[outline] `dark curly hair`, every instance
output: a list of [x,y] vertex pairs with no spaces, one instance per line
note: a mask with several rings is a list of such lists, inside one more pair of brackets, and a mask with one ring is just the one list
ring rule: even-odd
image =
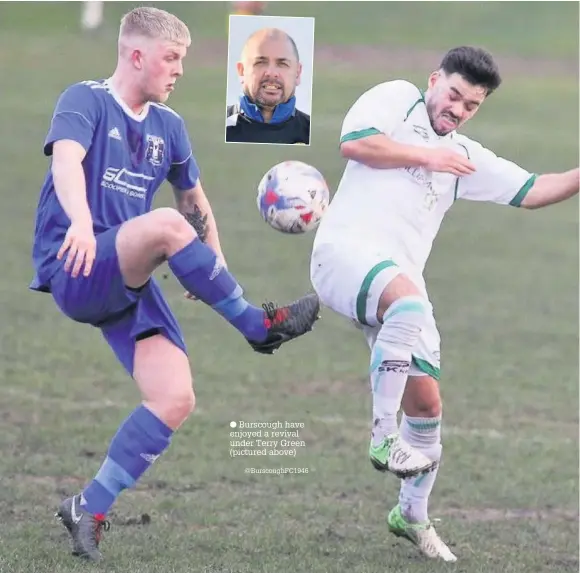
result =
[[445,54],[439,67],[449,75],[456,73],[460,75],[466,80],[473,85],[485,87],[488,96],[499,87],[502,81],[500,75],[498,67],[491,54],[482,48],[464,46],[454,48]]

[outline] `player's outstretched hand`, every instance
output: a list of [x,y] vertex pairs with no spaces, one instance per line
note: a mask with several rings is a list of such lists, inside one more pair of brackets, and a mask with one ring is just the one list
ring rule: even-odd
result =
[[447,148],[430,149],[425,166],[429,171],[450,173],[458,177],[473,174],[476,170],[474,164],[464,156]]
[[71,272],[71,277],[76,278],[83,269],[83,276],[88,277],[92,269],[96,254],[96,239],[92,227],[92,223],[86,224],[73,223],[69,228],[57,256],[60,261],[68,252],[64,267],[65,272]]

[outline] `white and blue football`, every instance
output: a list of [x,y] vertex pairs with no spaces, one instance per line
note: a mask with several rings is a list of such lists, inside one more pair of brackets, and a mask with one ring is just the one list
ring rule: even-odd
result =
[[330,198],[329,188],[322,174],[314,167],[303,162],[291,160],[283,162],[272,167],[263,177],[258,186],[257,205],[264,220],[274,229],[284,233],[299,234],[309,232],[315,229],[329,204]]

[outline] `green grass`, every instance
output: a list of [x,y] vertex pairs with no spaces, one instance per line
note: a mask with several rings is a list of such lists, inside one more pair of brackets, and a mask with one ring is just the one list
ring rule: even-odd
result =
[[[284,16],[314,16],[316,20],[316,42],[336,44],[366,44],[398,47],[410,45],[416,48],[443,50],[459,44],[482,44],[505,55],[548,57],[574,59],[578,51],[578,6],[572,2],[486,2],[460,7],[452,2],[419,2],[410,7],[406,2],[391,2],[387,3],[358,1],[334,3],[322,2],[269,2],[268,14]],[[0,19],[0,30],[26,29],[43,35],[56,28],[72,33],[76,30],[79,10],[75,4],[53,3],[48,7],[41,1],[17,7],[4,8],[7,17]],[[150,2],[146,4],[165,8],[186,19],[195,31],[195,37],[225,37],[227,32],[226,2]],[[105,7],[113,31],[121,16],[137,2],[112,2]]]
[[[377,573],[383,571],[489,573],[573,572],[578,570],[578,201],[535,212],[460,202],[445,221],[426,273],[443,340],[444,461],[431,506],[432,515],[444,519],[439,529],[461,559],[455,567],[425,562],[410,547],[386,535],[385,518],[397,495],[397,482],[373,471],[366,457],[370,404],[365,343],[347,322],[327,311],[316,332],[295,342],[270,359],[255,355],[234,330],[202,305],[183,301],[181,288],[172,278],[165,283],[167,296],[181,321],[192,359],[198,407],[161,460],[134,491],[124,493],[111,517],[113,527],[104,544],[106,571],[222,573]],[[0,573],[65,573],[97,569],[70,558],[65,534],[51,516],[61,497],[77,491],[95,473],[112,433],[139,400],[137,392],[96,331],[63,319],[49,297],[26,290],[31,274],[29,254],[34,211],[46,163],[40,152],[56,96],[70,82],[107,75],[114,61],[114,44],[80,37],[76,31],[77,6],[66,3],[47,6],[0,5],[0,64],[3,142],[0,160],[5,206],[0,212],[3,235],[0,341]],[[316,70],[312,147],[299,149],[229,146],[223,143],[224,62],[193,58],[171,103],[188,121],[206,187],[217,216],[229,265],[253,301],[294,298],[309,288],[308,265],[312,236],[290,237],[275,233],[261,221],[255,206],[255,185],[269,165],[289,157],[316,164],[335,188],[343,165],[336,152],[343,113],[364,88],[389,78],[370,62]],[[316,14],[317,42],[386,44],[404,48],[439,49],[472,38],[509,55],[577,58],[577,6],[571,3],[497,4],[341,4],[341,9],[315,3],[309,6],[272,4],[272,13]],[[531,66],[509,76],[466,132],[533,171],[565,170],[578,163],[578,77],[556,76],[545,79]],[[303,421],[305,445],[294,459],[229,458],[229,421]],[[176,8],[190,22],[197,37],[225,38],[225,7],[206,4]],[[245,467],[308,467],[307,475],[248,475]],[[116,17],[128,6],[107,5],[110,29],[103,40],[112,40]],[[400,74],[420,83],[430,69],[400,70]],[[453,16],[465,24],[441,33]],[[167,190],[156,204],[172,204]],[[151,517],[150,525],[139,525],[143,513]],[[419,5],[421,17],[408,18]]]

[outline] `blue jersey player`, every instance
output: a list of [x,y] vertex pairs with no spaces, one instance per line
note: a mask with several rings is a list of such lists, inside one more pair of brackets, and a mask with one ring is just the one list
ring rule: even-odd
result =
[[[120,29],[118,65],[110,80],[81,82],[66,89],[58,100],[43,151],[53,158],[39,198],[33,249],[35,276],[31,288],[51,293],[58,307],[71,319],[98,327],[121,363],[137,383],[144,400],[121,425],[96,476],[81,493],[63,501],[57,513],[71,535],[74,554],[92,560],[100,560],[99,542],[102,530],[108,526],[105,516],[121,491],[132,486],[169,445],[172,435],[194,408],[191,373],[181,330],[151,273],[165,260],[190,297],[208,304],[235,327],[259,353],[271,353],[283,343],[309,331],[318,316],[319,302],[316,295],[308,295],[285,307],[254,307],[244,299],[240,286],[226,268],[212,211],[199,181],[199,172],[182,118],[164,104],[183,70],[182,61],[191,42],[187,26],[168,12],[151,8],[136,8],[123,18]],[[175,191],[177,207],[151,210],[154,195],[164,180],[168,180]]]

